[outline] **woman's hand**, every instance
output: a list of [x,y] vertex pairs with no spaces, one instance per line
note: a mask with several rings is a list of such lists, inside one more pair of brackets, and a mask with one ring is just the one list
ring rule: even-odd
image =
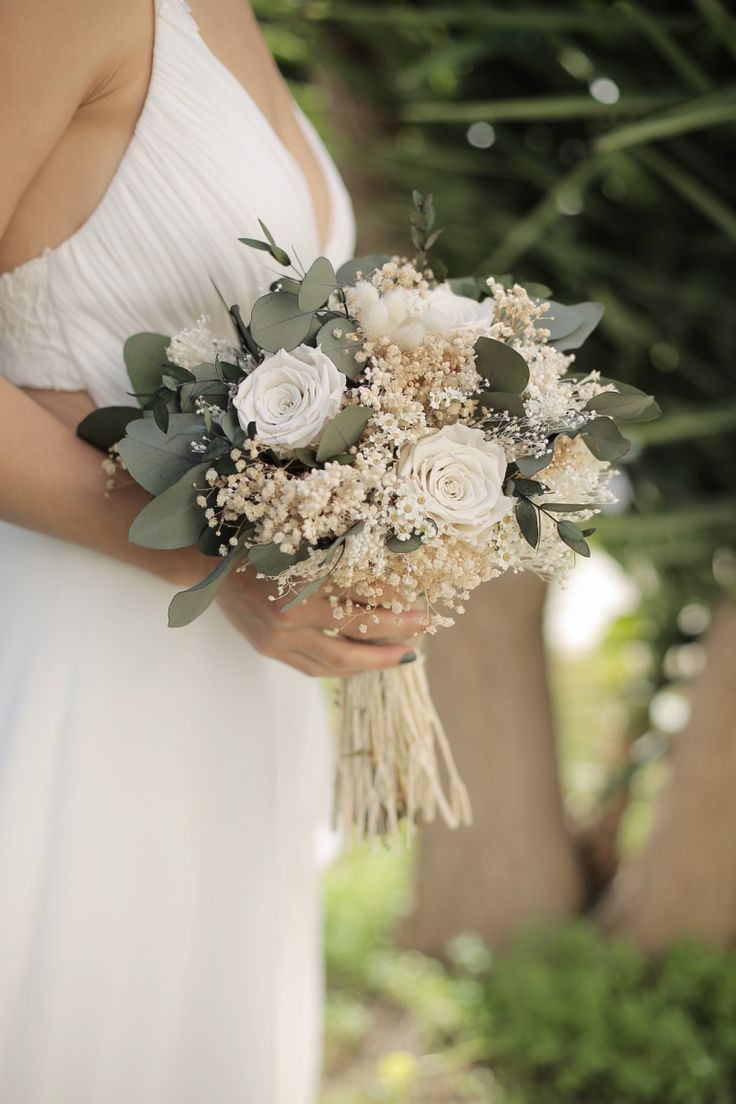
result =
[[[411,642],[425,630],[426,622],[420,612],[410,612],[397,615],[388,610],[376,610],[346,622],[336,621],[329,598],[318,595],[284,612],[282,607],[288,599],[277,600],[272,585],[266,580],[256,578],[254,571],[231,572],[222,588],[217,600],[232,623],[260,653],[279,660],[312,677],[343,677],[361,672],[389,668],[416,658]],[[367,625],[366,633],[360,633],[359,624]]]

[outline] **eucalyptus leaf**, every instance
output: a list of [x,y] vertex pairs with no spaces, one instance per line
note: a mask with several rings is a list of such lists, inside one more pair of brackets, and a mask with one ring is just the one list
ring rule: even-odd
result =
[[479,337],[474,347],[476,357],[475,366],[480,375],[488,382],[489,390],[497,392],[505,392],[518,395],[522,393],[529,381],[529,368],[523,356],[503,342],[487,337]]
[[237,443],[242,443],[245,437],[245,433],[240,425],[237,412],[234,408],[230,408],[223,417],[221,424],[221,428],[233,445]]
[[224,543],[223,536],[218,536],[216,530],[206,525],[201,530],[197,540],[197,548],[203,554],[212,557],[220,557],[219,547]]
[[197,496],[201,494],[204,486],[198,488],[197,484],[202,483],[210,464],[204,463],[190,469],[174,484],[149,502],[134,519],[129,531],[129,541],[142,547],[170,550],[187,547],[197,543],[204,521],[203,511],[196,503]]
[[566,306],[554,301],[549,301],[548,311],[534,323],[536,329],[543,329],[549,331],[549,343],[556,344],[557,340],[572,334],[580,325],[582,320],[576,307]]
[[312,311],[304,312],[299,309],[297,296],[290,292],[270,292],[256,300],[252,312],[250,324],[250,331],[254,339],[265,351],[273,353],[282,348],[288,351],[292,350],[304,341],[309,331],[313,315]]
[[528,478],[512,479],[511,482],[513,486],[513,493],[519,495],[543,495],[548,489],[545,484]]
[[191,451],[191,442],[203,432],[202,420],[195,415],[187,414],[172,414],[168,433],[163,433],[152,418],[144,418],[128,423],[126,436],[119,443],[120,454],[133,479],[151,494],[158,495],[172,485],[202,460]]
[[240,308],[237,304],[229,307],[229,312],[231,319],[239,337],[242,348],[253,357],[257,359],[260,354],[260,350],[251,333],[250,328],[244,323],[241,313]]
[[515,516],[521,532],[524,538],[531,547],[536,549],[539,541],[539,520],[537,510],[533,504],[526,499],[522,499],[515,505]]
[[359,332],[359,326],[357,322],[346,319],[331,319],[322,325],[317,334],[316,339],[317,344],[343,374],[352,380],[356,380],[362,376],[365,366],[355,361],[355,355],[362,347],[362,342],[351,340],[350,336]]
[[168,623],[170,628],[178,628],[189,624],[202,614],[213,601],[226,577],[235,566],[242,555],[242,545],[240,544],[231,550],[208,576],[190,588],[175,595],[169,606]]
[[593,302],[584,302],[575,305],[574,309],[580,320],[578,326],[571,332],[557,339],[549,341],[560,351],[565,351],[579,348],[597,326],[603,316],[604,308],[601,303]]
[[578,554],[586,557],[590,557],[590,549],[586,541],[580,528],[572,522],[566,521],[557,522],[557,528],[558,534],[565,544]]
[[454,277],[446,281],[452,291],[456,294],[479,301],[490,296],[490,290],[486,282],[486,277],[477,275],[468,275],[470,276]]
[[337,270],[336,277],[339,284],[346,286],[353,286],[361,278],[368,279],[375,270],[381,267],[392,258],[387,254],[375,254],[354,258],[343,263]]
[[423,538],[418,534],[414,534],[404,541],[395,535],[390,536],[386,542],[386,546],[392,553],[401,554],[408,554],[418,549],[423,544]]
[[554,454],[550,451],[544,454],[540,457],[529,456],[519,457],[515,462],[518,469],[521,474],[526,477],[531,477],[548,466],[551,462]]
[[270,291],[275,292],[286,291],[298,296],[301,285],[301,281],[292,277],[282,276],[272,282],[270,286]]
[[591,453],[598,459],[604,461],[614,461],[619,459],[629,451],[630,443],[621,433],[615,424],[610,418],[602,416],[589,421],[580,431],[580,435]]
[[303,541],[298,550],[292,554],[283,553],[277,544],[271,543],[263,545],[254,545],[248,551],[247,555],[249,560],[260,574],[271,577],[277,576],[295,564],[300,562],[307,558],[310,553],[310,546]]
[[519,280],[519,282],[524,288],[529,296],[533,299],[540,301],[549,301],[552,295],[552,290],[546,285],[539,283]]
[[159,396],[152,403],[150,408],[157,426],[164,433],[168,432],[169,424],[169,410],[166,401]]
[[614,392],[604,392],[588,400],[584,408],[587,411],[592,411],[626,421],[640,422],[653,420],[660,416],[661,410],[653,397],[647,395],[621,394]]
[[214,374],[219,381],[228,385],[236,384],[240,383],[246,374],[244,370],[240,365],[232,363],[224,359],[218,359],[214,367]]
[[299,311],[313,312],[323,307],[336,287],[336,276],[335,271],[331,263],[327,258],[322,256],[315,259],[302,280],[297,299]]
[[332,562],[338,550],[347,542],[348,538],[359,533],[364,529],[365,521],[358,522],[343,534],[336,539],[329,547],[324,558],[323,563],[326,565]]
[[517,394],[498,391],[485,391],[480,393],[479,397],[479,401],[482,407],[495,411],[501,412],[505,411],[517,418],[525,418],[525,411],[523,403]]
[[259,240],[250,238],[240,237],[239,242],[253,249],[270,253],[271,251],[270,243]]
[[316,459],[316,454],[315,450],[304,448],[294,448],[293,450],[294,454],[300,461],[303,465],[309,468],[313,468],[317,466]]
[[321,588],[328,577],[330,573],[327,573],[315,579],[310,581],[299,590],[297,594],[282,606],[279,610],[283,613],[308,600]]
[[171,365],[165,352],[172,338],[157,333],[143,332],[132,335],[126,340],[123,350],[124,360],[133,391],[137,396],[150,395],[162,386],[162,376]]
[[602,504],[598,503],[562,503],[545,501],[544,506],[545,510],[552,513],[571,513],[601,508]]
[[127,426],[133,421],[143,417],[143,411],[138,407],[118,406],[100,407],[93,411],[82,420],[77,427],[77,435],[88,443],[103,451],[107,451],[124,437]]
[[371,408],[359,406],[351,406],[343,409],[328,422],[323,430],[316,456],[317,461],[321,463],[338,456],[347,451],[359,441],[373,413]]
[[249,238],[239,238],[239,242],[257,250],[267,252],[279,263],[288,268],[291,264],[291,260],[287,252],[278,246],[274,240],[272,235],[263,222],[259,219],[259,223],[268,241]]

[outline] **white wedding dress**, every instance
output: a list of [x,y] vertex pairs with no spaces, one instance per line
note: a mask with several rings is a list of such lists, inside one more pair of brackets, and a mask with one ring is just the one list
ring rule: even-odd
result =
[[[5,1104],[301,1104],[314,1101],[318,1079],[321,989],[319,883],[314,843],[328,816],[331,786],[329,740],[319,684],[255,653],[215,607],[187,630],[165,628],[171,588],[152,576],[74,546],[0,522],[0,1101]],[[321,251],[309,190],[299,166],[239,82],[209,50],[183,0],[158,0],[153,68],[149,91],[133,139],[103,199],[86,223],[66,242],[0,278],[0,373],[19,386],[89,391],[98,404],[131,403],[121,353],[125,336],[143,329],[173,334],[207,312],[214,332],[230,336],[230,324],[211,282],[248,317],[251,302],[274,279],[270,258],[238,244],[238,236],[260,236],[258,217],[307,264]],[[331,192],[331,230],[325,252],[337,263],[352,254],[353,224],[350,203],[334,166],[307,119],[296,109]]]

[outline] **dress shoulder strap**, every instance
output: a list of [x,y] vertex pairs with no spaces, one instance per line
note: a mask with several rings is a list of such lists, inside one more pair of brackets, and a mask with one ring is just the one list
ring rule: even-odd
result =
[[155,0],[155,8],[157,15],[177,18],[188,24],[192,29],[198,32],[198,28],[189,4],[186,0]]

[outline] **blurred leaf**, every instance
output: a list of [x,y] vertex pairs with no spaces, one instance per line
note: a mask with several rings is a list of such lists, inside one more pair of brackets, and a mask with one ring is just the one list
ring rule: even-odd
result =
[[168,550],[182,548],[196,544],[205,522],[203,509],[197,505],[196,500],[206,486],[198,487],[210,465],[208,461],[191,468],[173,485],[154,498],[136,516],[129,529],[129,541],[142,547]]
[[318,462],[328,461],[347,451],[359,441],[373,413],[371,408],[356,406],[351,406],[343,409],[328,422],[323,430],[316,456]]
[[76,433],[83,440],[101,450],[106,451],[119,442],[125,434],[126,428],[131,421],[143,418],[143,412],[140,408],[123,406],[110,406],[97,409],[93,411],[82,420],[77,427]]

